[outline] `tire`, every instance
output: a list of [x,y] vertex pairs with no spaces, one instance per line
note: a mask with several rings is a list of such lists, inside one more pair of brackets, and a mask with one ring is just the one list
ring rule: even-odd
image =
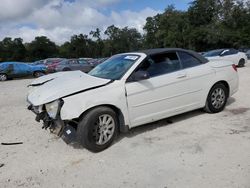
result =
[[244,67],[245,65],[245,60],[244,59],[240,59],[239,64],[238,62],[238,67]]
[[37,71],[33,73],[33,76],[36,78],[40,77],[46,74],[42,73],[44,72]]
[[[78,125],[77,132],[77,141],[84,147],[89,150],[93,152],[100,152],[104,150],[110,146],[116,137],[118,133],[118,121],[116,113],[111,109],[107,107],[98,107],[89,111],[81,120]],[[107,124],[101,124],[104,120]],[[106,122],[105,120],[106,117]]]
[[6,74],[0,74],[0,81],[6,81],[8,78]]
[[69,68],[64,68],[63,71],[71,71],[71,69]]
[[209,92],[206,103],[204,110],[209,113],[218,113],[222,111],[224,109],[227,102],[228,97],[229,93],[228,89],[222,83],[218,83],[214,85]]

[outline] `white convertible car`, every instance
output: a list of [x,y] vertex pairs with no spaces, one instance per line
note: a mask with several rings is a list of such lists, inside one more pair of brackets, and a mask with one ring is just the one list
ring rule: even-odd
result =
[[208,60],[213,61],[219,61],[224,60],[231,61],[236,65],[239,67],[244,67],[246,62],[248,61],[246,54],[237,50],[233,49],[216,49],[218,50],[213,50],[205,53],[202,55],[208,59]]
[[86,148],[92,151],[97,152],[101,151],[110,146],[118,133],[127,131],[131,128],[196,109],[205,109],[206,112],[215,113],[222,111],[227,103],[227,99],[238,90],[238,78],[237,69],[235,65],[228,61],[210,62],[199,54],[192,51],[180,49],[152,49],[138,52],[119,54],[112,57],[86,74],[79,71],[71,72],[56,73],[39,78],[29,85],[30,89],[27,99],[29,105],[28,109],[35,113],[37,121],[43,120],[43,128],[48,128],[54,133],[61,137],[68,143],[73,140],[78,142]]

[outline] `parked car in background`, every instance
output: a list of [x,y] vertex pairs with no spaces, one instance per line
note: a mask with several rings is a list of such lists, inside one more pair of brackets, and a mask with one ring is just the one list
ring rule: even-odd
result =
[[43,64],[43,65],[47,66],[48,70],[49,74],[50,73],[56,72],[56,68],[59,63],[63,60],[65,59],[63,58],[47,58],[49,59],[40,60],[33,63],[35,65]]
[[45,65],[44,61],[46,60],[40,60],[36,61],[30,64],[35,65],[42,65],[40,64]]
[[6,81],[7,79],[16,78],[22,77],[29,76],[39,77],[47,73],[47,67],[44,65],[33,65],[24,63],[14,62],[2,62],[4,63],[0,63],[0,81]]
[[100,58],[87,60],[88,62],[94,66],[96,66],[102,63],[108,59],[108,57],[104,57],[106,58]]
[[250,48],[249,50],[245,52],[245,53],[247,57],[249,61],[250,59]]
[[39,78],[29,85],[31,89],[27,97],[29,105],[28,109],[33,111],[36,115],[36,121],[44,120],[44,128],[49,128],[50,131],[62,137],[66,142],[73,138],[89,150],[96,152],[101,151],[109,147],[119,132],[125,132],[134,127],[193,110],[203,108],[210,113],[217,113],[222,111],[227,103],[227,99],[238,90],[238,77],[236,65],[229,61],[218,60],[216,61],[209,61],[198,53],[192,51],[180,49],[153,49],[138,52],[119,54],[112,57],[96,67],[87,74],[80,72],[81,71],[57,73]]
[[93,69],[95,67],[86,61],[82,59],[81,60],[77,59],[66,59],[61,61],[57,64],[57,65],[55,69],[56,72],[62,71],[66,71],[81,70],[82,72],[86,72],[86,73]]
[[209,51],[203,54],[203,56],[207,58],[207,59],[212,61],[215,60],[227,60],[231,61],[236,65],[239,67],[244,67],[245,63],[247,62],[247,58],[246,54],[237,50],[233,49],[219,49],[215,50]]
[[79,60],[83,60],[88,61],[94,59],[92,58],[79,58]]

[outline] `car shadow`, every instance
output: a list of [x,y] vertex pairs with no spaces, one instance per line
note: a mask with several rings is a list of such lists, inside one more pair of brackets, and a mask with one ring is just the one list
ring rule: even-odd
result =
[[[174,116],[167,118],[154,122],[146,124],[136,127],[132,128],[126,133],[121,133],[116,140],[116,142],[118,142],[122,140],[124,138],[131,138],[136,136],[147,132],[152,131],[159,128],[169,126],[174,126],[174,124],[179,122],[184,121],[188,119],[202,115],[206,113],[203,109],[200,109],[196,110],[188,112]],[[231,97],[228,100],[226,107],[231,105],[232,104],[236,101],[235,98]]]
[[116,139],[117,142],[121,141],[124,138],[131,138],[136,136],[147,132],[152,131],[159,128],[168,126],[172,126],[176,123],[180,122],[193,117],[199,116],[205,113],[204,111],[200,110],[197,110],[193,111],[182,114],[167,118],[161,120],[146,124],[136,127],[130,129],[127,133],[123,133],[119,135],[118,139]]
[[230,97],[227,102],[226,106],[230,106],[232,104],[236,101],[234,97]]

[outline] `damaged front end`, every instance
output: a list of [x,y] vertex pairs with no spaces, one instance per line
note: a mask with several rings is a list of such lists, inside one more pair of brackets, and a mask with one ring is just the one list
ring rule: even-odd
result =
[[51,133],[52,133],[60,137],[68,144],[76,141],[76,129],[69,125],[67,121],[63,121],[60,116],[60,111],[63,104],[63,100],[58,100],[51,103],[43,105],[37,106],[33,106],[31,103],[28,107],[28,111],[29,110],[36,114],[36,118],[35,118],[37,122],[43,122],[43,124],[42,128],[46,130],[49,129]]

